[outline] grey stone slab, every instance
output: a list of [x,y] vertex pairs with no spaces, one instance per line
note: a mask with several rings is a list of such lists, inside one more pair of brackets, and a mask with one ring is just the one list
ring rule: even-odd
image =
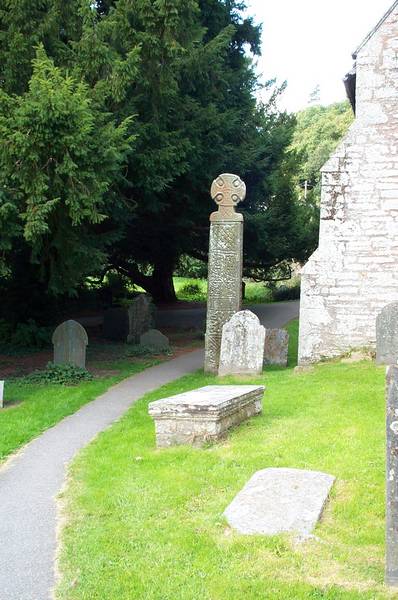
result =
[[283,329],[266,329],[264,349],[264,365],[288,366],[288,361],[289,333]]
[[223,326],[220,356],[220,361],[218,374],[221,376],[230,375],[257,375],[261,373],[263,368],[263,364],[265,333],[265,328],[261,325],[257,316],[248,310],[235,313],[227,323]]
[[264,386],[242,385],[235,385],[231,386],[207,386],[150,403],[148,409],[149,414],[155,419],[156,441],[158,447],[165,447],[182,444],[199,445],[222,438],[231,427],[236,425],[248,418],[261,412]]
[[398,587],[398,366],[389,366],[386,378],[386,567],[385,580],[387,585]]
[[238,176],[231,174],[222,174],[213,183],[211,189],[211,195],[218,206],[218,211],[211,214],[209,251],[207,314],[205,344],[205,372],[218,373],[221,343],[222,327],[232,315],[240,310],[242,298],[243,229],[243,216],[235,211],[235,206],[245,198],[246,192],[246,186]]
[[116,341],[126,342],[129,334],[129,318],[127,309],[121,307],[109,308],[104,314],[103,327],[103,334],[105,339]]
[[68,320],[57,327],[52,336],[52,342],[54,346],[54,364],[60,364],[73,365],[85,369],[86,361],[86,348],[88,344],[88,337],[86,332],[82,325],[73,320]]
[[170,345],[169,338],[163,334],[159,330],[151,329],[140,336],[140,345],[144,346],[152,350],[161,352],[166,351],[170,349]]
[[334,476],[321,472],[287,468],[269,468],[256,472],[253,476],[228,507],[224,514],[230,526],[243,534],[251,534],[274,535],[285,533],[292,533],[301,539],[309,536],[320,518],[332,487],[335,480]]
[[135,344],[139,343],[140,340],[140,336],[152,328],[154,323],[154,316],[155,308],[151,297],[147,294],[139,294],[132,302],[128,310],[128,329],[129,327],[127,342]]
[[377,317],[376,322],[376,362],[379,364],[396,364],[398,360],[398,302],[394,302],[384,307]]

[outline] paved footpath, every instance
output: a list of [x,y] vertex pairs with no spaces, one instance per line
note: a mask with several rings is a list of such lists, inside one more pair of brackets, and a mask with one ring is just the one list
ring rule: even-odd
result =
[[[299,311],[299,301],[284,301],[284,302],[246,305],[242,308],[245,310],[250,310],[258,316],[262,324],[271,327],[278,327],[283,325],[298,315]],[[198,308],[180,309],[169,309],[159,310],[156,314],[156,326],[161,330],[166,327],[173,327],[185,329],[194,328],[200,328],[205,325],[206,313],[206,308],[203,306]]]
[[[203,364],[203,350],[198,350],[148,369],[125,380],[39,436],[0,469],[0,600],[47,600],[51,597],[55,582],[54,563],[56,548],[56,496],[63,486],[67,466],[77,452],[86,445],[99,433],[124,414],[133,403],[145,394],[188,373],[201,368]],[[281,306],[281,311],[275,311],[264,320],[266,325],[273,327],[281,326],[298,314],[298,303],[283,303],[289,305],[289,309]]]

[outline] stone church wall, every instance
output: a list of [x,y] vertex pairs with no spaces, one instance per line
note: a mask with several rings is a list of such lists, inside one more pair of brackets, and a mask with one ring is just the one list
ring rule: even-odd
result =
[[303,269],[300,316],[299,363],[303,364],[316,361],[324,357],[337,356],[352,348],[375,346],[375,322],[378,312],[388,303],[398,300],[398,5],[393,10],[359,50],[357,56],[356,119],[343,142],[323,168],[319,246]]

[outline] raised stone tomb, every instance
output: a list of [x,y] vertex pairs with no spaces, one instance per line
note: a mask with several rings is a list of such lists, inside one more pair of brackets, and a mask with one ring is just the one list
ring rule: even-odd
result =
[[214,441],[222,438],[230,428],[255,415],[262,412],[262,400],[265,388],[257,385],[228,385],[224,386],[208,386],[149,403],[149,414],[154,418],[156,433],[156,447],[167,447],[184,444],[199,446],[207,442]]

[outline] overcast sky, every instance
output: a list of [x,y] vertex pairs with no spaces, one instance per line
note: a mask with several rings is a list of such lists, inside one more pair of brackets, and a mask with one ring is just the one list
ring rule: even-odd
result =
[[253,15],[257,21],[263,25],[263,54],[258,63],[258,68],[267,80],[275,77],[280,81],[288,80],[288,88],[280,104],[292,112],[305,107],[312,91],[319,83],[321,92],[321,102],[325,104],[344,99],[345,93],[342,78],[351,68],[353,63],[351,55],[392,4],[392,0],[247,0],[249,14]]

